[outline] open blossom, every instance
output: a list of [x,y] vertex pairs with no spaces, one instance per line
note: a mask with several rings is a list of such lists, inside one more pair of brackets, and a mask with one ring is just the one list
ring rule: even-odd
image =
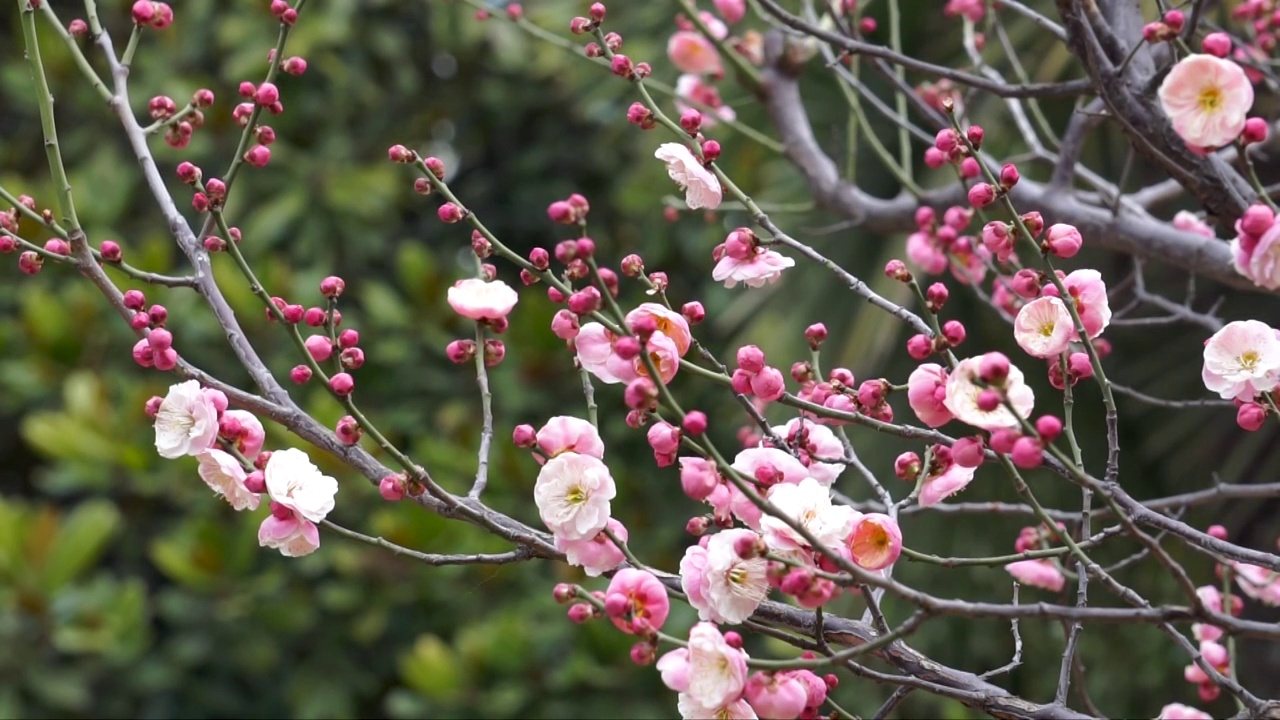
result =
[[633,361],[623,359],[614,352],[614,346],[618,338],[600,323],[592,322],[582,326],[575,342],[578,360],[582,368],[604,383],[613,384],[630,382],[638,377]]
[[863,514],[855,523],[849,542],[850,552],[855,563],[865,569],[874,571],[881,570],[893,564],[899,557],[902,547],[902,535],[897,522],[890,516],[879,513]]
[[198,471],[202,480],[217,494],[225,499],[236,510],[257,510],[260,500],[259,494],[249,491],[245,484],[246,473],[236,458],[222,450],[211,449],[197,456],[199,463]]
[[1196,215],[1191,212],[1183,210],[1176,213],[1172,220],[1172,225],[1176,228],[1183,231],[1193,233],[1208,238],[1216,237],[1213,229]]
[[198,381],[189,380],[171,386],[155,415],[155,444],[158,454],[162,457],[172,459],[187,455],[198,455],[213,446],[218,434],[218,422],[217,409],[211,399],[202,390]]
[[756,288],[775,282],[780,278],[782,271],[795,265],[794,260],[772,250],[757,249],[755,253],[746,259],[738,259],[726,254],[717,261],[712,273],[713,280],[724,283],[727,288],[734,288],[740,281],[749,287]]
[[811,477],[809,470],[802,463],[789,453],[781,449],[762,447],[744,449],[736,455],[731,467],[747,477],[759,479],[757,473],[773,473],[775,482],[798,484],[806,478]]
[[253,460],[261,452],[265,439],[265,430],[260,420],[254,414],[241,410],[226,410],[223,414],[223,419],[232,418],[239,424],[241,431],[239,435],[235,440],[236,447],[246,458]]
[[338,489],[337,480],[324,474],[312,463],[306,453],[301,450],[291,448],[273,452],[264,469],[264,478],[267,491],[273,501],[293,511],[299,516],[311,522],[320,522],[334,507],[334,496]]
[[[678,77],[675,88],[675,107],[682,113],[691,109],[699,110],[701,117],[701,128],[705,130],[715,126],[718,120],[731,121],[738,117],[732,107],[724,104],[719,92],[713,84],[707,82],[699,75],[686,73]],[[691,102],[714,109],[710,111],[690,104]]]
[[918,504],[926,507],[937,503],[961,491],[971,483],[975,474],[975,468],[967,468],[953,462],[943,471],[926,477],[917,500]]
[[459,315],[476,321],[489,320],[500,320],[506,317],[518,301],[518,296],[515,290],[500,280],[486,281],[476,278],[457,281],[447,292],[448,303]]
[[534,499],[544,524],[555,534],[570,540],[584,540],[593,537],[607,525],[611,512],[611,500],[616,494],[616,487],[607,467],[597,458],[567,451],[547,461],[540,470],[534,489]]
[[[571,565],[583,568],[586,575],[596,577],[615,568],[625,560],[623,553],[602,531],[591,538],[582,540],[570,540],[558,535],[553,536],[556,549],[566,554],[566,561]],[[610,519],[606,528],[624,543],[628,540],[628,531],[617,519]]]
[[1280,223],[1274,223],[1268,230],[1255,240],[1251,238],[1239,237],[1232,240],[1230,244],[1234,266],[1238,272],[1260,287],[1271,290],[1280,289]]
[[[679,371],[680,353],[679,349],[674,341],[662,332],[654,332],[644,345],[644,352],[657,371],[662,382],[669,383]],[[638,356],[632,360],[634,370],[637,376],[650,377],[649,369],[642,356]]]
[[1073,332],[1073,321],[1066,307],[1058,297],[1046,296],[1032,301],[1022,307],[1015,318],[1014,327],[1014,334],[1017,344],[1032,357],[1049,358],[1059,355],[1068,348]]
[[1208,713],[1186,705],[1178,703],[1172,703],[1164,706],[1156,720],[1213,720],[1213,716]]
[[1259,321],[1245,320],[1228,323],[1211,337],[1205,346],[1202,378],[1207,389],[1218,394],[1225,399],[1251,400],[1258,393],[1270,391],[1280,384],[1280,339],[1274,329]]
[[1236,581],[1244,594],[1264,604],[1274,606],[1280,605],[1280,574],[1260,566],[1238,562],[1234,564]]
[[[1083,269],[1074,271],[1063,278],[1062,282],[1074,304],[1089,338],[1094,338],[1101,334],[1109,324],[1112,316],[1105,284],[1099,272],[1091,269]],[[1072,340],[1081,340],[1072,325]]]
[[1189,146],[1205,149],[1219,147],[1233,142],[1243,131],[1247,114],[1253,105],[1254,95],[1253,87],[1243,69],[1235,62],[1205,54],[1192,54],[1179,61],[1166,76],[1159,89],[1158,94],[1162,107],[1171,120],[1175,131]]
[[665,586],[651,573],[633,568],[624,568],[615,574],[606,591],[606,603],[610,603],[609,598],[616,595],[625,598],[624,614],[611,617],[613,624],[624,632],[630,634],[640,634],[661,629],[669,613],[670,605]]
[[570,416],[556,416],[549,419],[535,434],[538,449],[549,459],[566,452],[571,452],[602,459],[605,450],[603,442],[595,426],[585,420]]
[[722,201],[722,190],[718,178],[704,166],[685,145],[678,143],[664,143],[658,147],[654,154],[656,158],[666,163],[669,177],[684,189],[686,194],[686,205],[691,209],[715,209]]
[[678,312],[673,311],[658,303],[647,302],[640,305],[625,316],[625,323],[629,326],[636,320],[643,317],[651,318],[654,322],[657,330],[672,341],[676,346],[679,356],[683,357],[688,351],[692,343],[692,337],[687,320]]
[[675,67],[683,73],[702,74],[719,74],[722,70],[721,58],[714,44],[699,32],[694,30],[682,30],[674,33],[668,41],[667,52],[669,58]]
[[318,528],[314,523],[298,515],[287,508],[273,504],[273,512],[264,519],[259,528],[258,538],[260,546],[278,549],[285,557],[299,557],[307,555],[318,549],[320,542]]
[[1007,564],[1004,568],[1020,583],[1057,592],[1062,590],[1065,584],[1065,578],[1059,568],[1050,561],[1043,559],[1018,561]]
[[1010,403],[1017,411],[1017,417],[1003,403],[992,410],[988,411],[979,408],[978,399],[983,389],[977,382],[978,370],[983,359],[979,356],[960,361],[947,380],[945,406],[958,420],[987,431],[1020,426],[1020,418],[1027,418],[1034,405],[1034,392],[1026,385],[1023,373],[1015,366],[1011,365],[1003,387]]
[[937,242],[933,235],[922,231],[908,235],[905,249],[908,259],[928,274],[940,274],[947,268],[948,262],[945,250]]
[[757,720],[758,716],[750,704],[744,699],[739,699],[721,706],[710,706],[699,703],[689,693],[679,693],[677,702],[678,710],[683,720]]
[[[843,546],[860,514],[848,506],[832,504],[830,490],[812,478],[807,478],[798,484],[779,484],[770,488],[767,498],[781,513],[806,530],[821,544],[831,549]],[[783,552],[812,548],[810,543],[781,519],[771,515],[765,515],[760,521],[766,543],[771,550]]]
[[703,560],[692,559],[680,565],[682,586],[689,596],[691,605],[698,609],[700,619],[711,622],[737,624],[743,622],[752,615],[768,593],[767,562],[764,558],[742,559],[734,547],[742,539],[753,540],[757,534],[747,529],[731,529],[712,535],[704,548],[697,546],[691,547],[685,556],[703,554]]
[[947,371],[939,365],[934,363],[925,363],[916,368],[908,377],[907,388],[908,403],[922,423],[934,428],[940,427],[953,419],[953,415],[945,406]]
[[817,459],[834,460],[844,457],[844,447],[833,431],[828,427],[805,418],[794,418],[785,425],[771,428],[775,434],[804,453],[802,464],[806,464],[808,475],[829,487],[843,471],[846,465],[838,462],[821,462]]
[[691,701],[704,708],[720,708],[734,702],[740,698],[745,687],[747,675],[747,653],[730,645],[715,625],[707,622],[698,622],[691,628],[687,648],[679,648],[666,653],[656,664],[663,681],[670,689],[689,696]]

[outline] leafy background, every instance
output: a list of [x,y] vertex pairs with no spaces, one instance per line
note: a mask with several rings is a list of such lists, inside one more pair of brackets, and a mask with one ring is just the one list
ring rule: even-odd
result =
[[[675,702],[651,670],[630,665],[627,639],[604,624],[571,625],[549,595],[554,582],[580,580],[575,570],[552,564],[433,569],[327,534],[320,553],[294,561],[256,547],[257,516],[234,514],[197,480],[194,461],[157,458],[142,405],[171,381],[131,363],[132,337],[86,282],[55,267],[30,280],[9,266],[0,301],[0,649],[0,717],[671,717]],[[633,251],[671,275],[673,300],[702,299],[710,315],[698,335],[728,358],[740,342],[757,342],[782,368],[804,355],[802,327],[823,320],[832,330],[824,362],[902,381],[909,369],[900,328],[847,295],[819,268],[799,267],[768,291],[730,291],[709,282],[710,249],[746,217],[734,211],[663,220],[662,195],[673,190],[651,155],[660,133],[640,133],[623,121],[630,87],[567,51],[532,39],[501,19],[480,24],[463,2],[310,2],[288,49],[311,62],[306,76],[285,79],[273,163],[243,175],[228,212],[270,292],[314,304],[318,279],[339,269],[348,283],[343,316],[361,332],[370,362],[358,373],[361,402],[390,436],[455,491],[467,487],[474,463],[479,411],[469,374],[443,358],[444,344],[468,330],[444,303],[444,288],[470,271],[466,230],[436,221],[434,199],[415,196],[404,168],[385,162],[385,148],[397,141],[445,158],[455,192],[509,244],[522,251],[564,239],[543,212],[548,202],[580,190],[592,200],[591,233],[609,262]],[[220,98],[187,151],[155,148],[181,207],[188,195],[169,171],[185,158],[213,173],[228,162],[238,134],[228,115],[240,80],[260,80],[277,29],[262,1],[185,0],[170,31],[146,34],[130,81],[135,110],[156,93],[182,99],[204,86]],[[80,216],[95,242],[116,238],[137,267],[180,272],[179,258],[105,109],[47,28],[40,35]],[[1228,481],[1266,480],[1276,473],[1274,430],[1243,435],[1225,411],[1162,412],[1124,401],[1124,484],[1140,498],[1205,487],[1216,469]],[[546,328],[555,307],[531,288],[513,316],[506,362],[491,375],[499,421],[489,502],[532,522],[533,461],[504,441],[515,424],[582,410],[569,357]],[[617,388],[601,388],[602,427],[621,492],[616,507],[643,558],[673,569],[689,540],[681,527],[698,508],[679,493],[674,471],[654,469],[643,438],[623,426]],[[1108,715],[1149,717],[1169,701],[1195,702],[1194,688],[1181,681],[1182,657],[1152,628],[1089,627],[1082,638],[1092,695]],[[51,192],[16,11],[1,14],[0,184],[50,204]],[[316,455],[341,484],[335,521],[425,551],[501,551],[505,546],[463,525],[386,502],[343,466]],[[1113,330],[1115,378],[1173,398],[1198,395],[1198,331],[1171,327]],[[877,271],[903,242],[833,225],[839,220],[815,211],[776,218],[892,298],[906,298]],[[903,523],[908,543],[922,551],[960,555],[1008,553],[1019,519],[917,515]],[[941,661],[978,672],[1007,663],[1014,643],[1004,623],[951,620],[928,624],[911,643]],[[232,383],[250,387],[211,320],[192,293],[142,288],[170,309],[179,352]],[[806,203],[801,181],[779,156],[735,134],[718,131],[728,171],[763,203]],[[658,80],[675,82],[663,53],[676,2],[614,3],[609,16],[633,58],[651,60]],[[1025,663],[1000,682],[1041,701],[1051,698],[1064,631],[1053,624],[1024,623]],[[898,577],[945,596],[1005,600],[1012,585],[999,567],[945,571],[903,562]],[[297,362],[233,268],[220,261],[215,270],[236,312],[275,372]],[[934,12],[905,14],[907,50],[939,63],[960,63],[959,28]],[[826,75],[815,69],[805,86],[819,138],[842,154],[848,109]],[[1268,548],[1276,537],[1274,501],[1190,514],[1197,524],[1224,520],[1245,543]],[[685,377],[675,383],[688,405],[709,411],[717,441],[730,448],[742,418],[729,398]],[[1008,330],[990,310],[955,292],[954,316],[969,319],[970,348],[1008,347]],[[1070,58],[1015,25],[1013,37],[1039,80],[1070,74]],[[1243,643],[1241,673],[1258,691],[1277,694],[1274,650]],[[867,464],[885,478],[905,442],[858,431],[854,441]],[[526,15],[560,36],[585,1],[530,0]],[[1127,152],[1122,138],[1104,129],[1088,147],[1085,157],[1114,178]],[[889,690],[847,677],[837,696],[847,709],[872,714]],[[993,150],[1018,146],[999,105],[973,97]],[[1118,574],[1156,600],[1177,600],[1171,580],[1145,563]],[[898,716],[972,717],[960,705],[915,693],[899,708]],[[1081,391],[1086,457],[1101,457],[1096,391]],[[857,162],[859,181],[881,195],[895,192],[893,180],[863,147]],[[1077,492],[1049,475],[1032,475],[1036,491],[1051,507],[1075,507]],[[342,414],[319,388],[293,391],[309,412],[330,425]],[[1014,499],[1007,482],[984,470],[965,499]],[[728,83],[725,96],[747,123],[768,128],[757,101]],[[1232,294],[1224,312],[1266,318],[1274,302]],[[111,0],[98,5],[121,45],[130,2]],[[1117,280],[1129,269],[1123,258],[1081,257]],[[1214,577],[1203,558],[1173,549],[1202,583]],[[1071,104],[1046,102],[1044,112],[1061,129]],[[295,443],[285,431],[269,427],[270,447]],[[52,3],[66,21],[77,15],[78,2]],[[624,283],[625,303],[642,302],[640,289]],[[1042,398],[1051,397],[1039,371],[1028,367]],[[904,618],[911,609],[889,600],[890,618]],[[864,498],[865,489],[846,477],[843,491]],[[686,607],[672,617],[673,628],[693,621]],[[1134,548],[1119,543],[1105,559],[1119,559]],[[1041,591],[1023,590],[1024,601],[1052,599]],[[778,653],[779,647],[754,642],[752,653]],[[1155,177],[1138,163],[1130,182]],[[882,2],[868,9],[887,28]],[[892,144],[892,126],[872,125]],[[1180,289],[1180,277],[1153,278]],[[861,613],[847,598],[836,609]]]

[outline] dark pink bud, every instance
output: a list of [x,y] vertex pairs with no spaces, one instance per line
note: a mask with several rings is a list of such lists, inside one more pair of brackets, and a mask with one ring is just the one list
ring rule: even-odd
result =
[[1003,353],[995,352],[989,352],[982,356],[979,366],[979,376],[984,382],[994,385],[1001,385],[1008,376],[1010,367],[1009,359]]
[[363,433],[362,429],[356,420],[350,416],[345,416],[340,418],[335,427],[335,434],[341,442],[347,445],[354,445],[358,443]]
[[244,160],[251,165],[258,167],[264,167],[269,163],[271,156],[271,151],[269,147],[262,144],[258,144],[249,149],[244,155]]
[[345,396],[350,395],[354,388],[354,380],[350,374],[344,372],[333,375],[330,379],[329,384],[330,389],[336,394],[340,396]]
[[894,468],[895,475],[900,479],[907,481],[915,481],[921,472],[922,466],[922,462],[920,456],[913,452],[904,452],[897,457],[895,461]]
[[280,97],[278,87],[273,83],[265,82],[256,88],[253,97],[256,103],[262,106],[269,106],[279,101]]
[[1246,144],[1251,144],[1264,142],[1268,137],[1269,131],[1269,127],[1267,123],[1263,118],[1257,117],[1247,118],[1241,137],[1242,141]]
[[343,292],[345,288],[345,283],[342,278],[335,276],[328,276],[322,280],[319,287],[322,295],[327,298],[333,299],[339,297]]
[[615,75],[626,78],[630,78],[633,74],[634,65],[628,56],[621,54],[615,54],[612,59],[610,64],[611,70]]
[[122,258],[122,250],[119,244],[114,241],[106,240],[101,243],[100,252],[102,259],[107,262],[120,262]]
[[1244,430],[1252,432],[1260,429],[1265,423],[1267,412],[1264,407],[1256,403],[1246,402],[1239,407],[1237,413],[1237,424]]
[[917,334],[908,339],[906,346],[909,356],[916,360],[924,360],[934,353],[934,349],[932,339],[923,334]]
[[632,336],[622,336],[614,343],[613,350],[618,357],[624,360],[632,360],[639,356],[642,351],[642,344],[638,339]]
[[945,154],[949,154],[958,147],[958,139],[955,131],[949,128],[945,128],[938,131],[935,137],[934,147]]
[[392,474],[381,479],[379,483],[379,493],[382,498],[390,502],[396,502],[400,500],[404,497],[404,484],[401,478]]
[[1093,367],[1090,359],[1087,353],[1083,352],[1075,352],[1070,355],[1068,359],[1068,370],[1072,377],[1074,382],[1083,379],[1089,378],[1093,376]]
[[1227,540],[1228,536],[1228,530],[1222,525],[1216,524],[1211,526],[1206,530],[1206,534],[1210,535],[1210,536],[1220,540]]
[[1276,218],[1275,214],[1268,206],[1261,204],[1256,204],[1248,207],[1238,222],[1241,230],[1249,235],[1259,237],[1265,234],[1275,222]]
[[333,345],[330,339],[322,335],[312,335],[305,339],[304,344],[308,352],[316,362],[323,362],[331,357],[333,350]]
[[286,73],[293,76],[301,76],[306,72],[308,65],[307,61],[301,57],[295,56],[286,59],[281,66],[281,70]]
[[536,432],[532,425],[526,424],[522,424],[514,427],[512,439],[515,446],[522,448],[531,448],[535,446],[537,441]]
[[999,178],[1002,188],[1007,190],[1015,186],[1020,179],[1020,174],[1015,165],[1011,164],[1006,164],[1002,167]]
[[359,369],[365,363],[365,356],[363,350],[357,347],[350,347],[342,350],[339,357],[340,364],[344,369],[353,370]]
[[950,320],[943,324],[942,329],[944,338],[950,346],[955,347],[962,343],[966,337],[966,329],[962,322],[958,320]]
[[1172,9],[1164,13],[1163,21],[1175,34],[1180,33],[1184,25],[1185,17],[1183,11]]
[[700,323],[705,319],[706,315],[705,309],[701,303],[697,301],[692,301],[682,305],[681,312],[682,316],[687,320],[690,325],[695,325]]
[[450,224],[460,222],[466,215],[466,211],[453,202],[445,202],[438,210],[438,216],[441,221]]
[[388,150],[388,159],[393,162],[398,163],[409,163],[413,161],[414,157],[414,153],[403,145],[398,144],[391,146]]
[[565,201],[557,201],[550,204],[547,209],[548,216],[554,222],[562,224],[573,224],[577,222],[577,216],[572,205]]
[[300,304],[291,304],[281,308],[281,314],[285,322],[289,324],[297,324],[302,321],[306,310]]
[[984,412],[992,412],[1001,406],[1002,400],[1000,393],[991,389],[983,389],[979,394],[977,398],[977,407]]
[[1030,437],[1020,437],[1014,443],[1010,455],[1014,465],[1024,469],[1032,469],[1041,465],[1043,461],[1043,449],[1039,441]]
[[1050,415],[1045,415],[1037,419],[1035,425],[1037,433],[1040,435],[1044,443],[1051,443],[1059,436],[1062,431],[1063,427],[1062,421],[1057,417]]
[[754,345],[748,345],[740,348],[737,352],[737,364],[740,369],[750,374],[756,374],[762,371],[765,366],[765,356],[762,350],[758,347]]
[[961,161],[960,168],[961,177],[965,179],[972,179],[978,177],[981,171],[981,167],[976,159],[972,157],[967,157]]
[[629,382],[624,392],[624,402],[628,408],[638,411],[645,411],[651,409],[656,403],[658,395],[657,387],[652,380],[645,376]]
[[144,404],[144,410],[148,418],[154,418],[157,414],[164,398],[159,396],[153,396]]
[[453,341],[448,344],[446,348],[446,354],[449,360],[456,364],[462,364],[470,362],[475,357],[476,345],[473,340],[463,339]]
[[1039,297],[1041,290],[1041,285],[1040,274],[1036,271],[1027,268],[1023,268],[1016,273],[1010,281],[1010,285],[1013,291],[1021,297],[1028,299],[1033,299]]
[[983,128],[976,125],[972,125],[967,129],[966,136],[975,149],[980,149],[985,134]]
[[568,299],[568,306],[569,310],[579,316],[587,315],[599,309],[601,305],[602,297],[600,291],[593,286],[589,286],[572,294]]
[[130,326],[136,330],[141,330],[150,327],[151,323],[150,315],[145,312],[138,312],[133,315],[130,320]]
[[890,278],[903,282],[909,282],[913,279],[911,274],[902,260],[894,259],[888,262],[885,267],[885,275]]
[[951,449],[951,456],[956,465],[966,468],[977,468],[985,461],[984,444],[980,437],[973,436],[960,438],[956,440]]
[[721,146],[716,140],[707,140],[702,145],[702,152],[704,161],[708,163],[713,162],[718,159],[721,153]]
[[134,289],[125,292],[123,296],[123,303],[126,308],[136,311],[142,311],[146,304],[146,300],[144,295],[141,291]]
[[926,301],[928,309],[932,312],[937,313],[944,307],[949,297],[949,291],[945,284],[938,282],[930,284],[926,292]]
[[290,379],[296,384],[305,384],[312,376],[312,372],[311,368],[305,365],[297,365],[290,370]]
[[687,413],[684,417],[682,423],[682,427],[687,434],[693,436],[697,436],[702,434],[706,431],[708,423],[707,415],[700,411],[695,410]]
[[991,185],[987,183],[977,183],[968,191],[968,199],[971,205],[976,209],[985,207],[993,203],[997,196],[996,189]]
[[303,321],[307,326],[314,327],[319,327],[324,325],[328,316],[324,309],[317,307],[311,307],[306,310],[303,317]]
[[1233,43],[1229,35],[1222,32],[1215,32],[1206,36],[1202,42],[1202,52],[1221,58],[1227,57],[1231,52]]
[[601,22],[605,19],[606,13],[606,8],[604,4],[600,2],[595,2],[590,6],[589,13],[591,19],[597,23]]
[[1082,245],[1082,238],[1077,228],[1071,225],[1058,223],[1049,227],[1044,242],[1045,248],[1053,255],[1063,258],[1070,258],[1078,253]]
[[691,108],[684,111],[680,118],[680,124],[682,128],[692,136],[696,136],[701,128],[702,124],[702,114],[696,109]]
[[1017,440],[1021,437],[1018,431],[1010,428],[1002,428],[992,432],[989,443],[992,450],[998,453],[1002,453],[1006,454],[1012,452],[1014,446]]
[[1038,237],[1044,228],[1044,221],[1040,212],[1032,211],[1023,214],[1019,217],[1033,238]]
[[822,323],[815,323],[806,328],[805,333],[805,337],[810,349],[817,350],[826,340],[828,333],[826,326]]

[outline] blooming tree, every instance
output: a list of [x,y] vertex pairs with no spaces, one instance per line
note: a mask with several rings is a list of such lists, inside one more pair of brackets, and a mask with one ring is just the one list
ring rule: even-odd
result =
[[[654,666],[683,718],[849,717],[828,692],[843,681],[887,686],[881,717],[911,692],[934,693],[1002,718],[1099,716],[1082,684],[1086,668],[1106,661],[1081,658],[1079,637],[1101,623],[1151,624],[1186,661],[1185,677],[1205,704],[1227,695],[1244,717],[1274,717],[1280,703],[1257,696],[1237,678],[1237,638],[1280,639],[1280,627],[1240,617],[1246,603],[1280,604],[1280,555],[1234,543],[1220,525],[1201,530],[1180,520],[1177,511],[1200,503],[1280,494],[1278,487],[1215,484],[1170,497],[1139,499],[1126,490],[1117,406],[1108,328],[1153,308],[1203,334],[1204,405],[1234,407],[1241,433],[1280,420],[1280,331],[1249,317],[1229,320],[1147,292],[1141,274],[1147,260],[1230,287],[1262,292],[1280,288],[1280,221],[1250,157],[1271,126],[1253,111],[1256,90],[1275,86],[1269,63],[1279,26],[1271,0],[1235,3],[1226,28],[1208,24],[1202,2],[1146,18],[1136,3],[1057,0],[1051,13],[1014,0],[947,0],[944,8],[971,59],[971,68],[942,67],[904,55],[854,0],[672,2],[675,25],[665,49],[674,76],[659,78],[654,58],[630,57],[602,2],[547,27],[531,23],[518,2],[495,7],[473,0],[478,21],[502,22],[588,57],[600,77],[632,86],[635,101],[618,119],[644,131],[684,203],[671,211],[737,208],[751,221],[725,234],[704,269],[729,290],[785,298],[789,269],[810,262],[837,276],[851,295],[904,325],[910,336],[899,350],[918,364],[905,378],[856,378],[849,368],[822,368],[825,325],[804,328],[808,357],[768,358],[758,346],[710,348],[697,339],[703,303],[671,292],[664,272],[586,235],[591,205],[585,194],[548,200],[547,217],[577,237],[517,254],[450,187],[445,162],[396,143],[387,156],[474,255],[475,273],[447,289],[447,305],[474,325],[474,335],[449,342],[445,355],[476,381],[483,416],[476,469],[468,488],[421,465],[378,430],[377,410],[357,404],[362,336],[342,323],[343,278],[326,277],[314,297],[276,297],[244,256],[226,205],[240,175],[273,162],[271,116],[284,112],[290,77],[306,73],[307,60],[289,53],[290,29],[306,19],[305,0],[263,2],[261,21],[280,25],[263,77],[241,82],[237,101],[203,88],[184,104],[160,95],[141,108],[130,98],[129,71],[156,32],[183,32],[179,15],[164,2],[134,2],[124,49],[106,28],[120,21],[86,0],[83,19],[64,20],[43,0],[18,0],[18,11],[56,194],[42,201],[1,188],[0,247],[27,276],[63,268],[93,283],[138,337],[132,358],[170,388],[147,403],[157,450],[188,483],[199,479],[237,511],[260,512],[259,544],[291,558],[318,552],[324,533],[370,543],[428,565],[562,562],[582,569],[583,581],[546,588],[574,623],[608,621],[635,640],[628,662]],[[40,25],[52,29],[112,114],[188,268],[138,268],[125,261],[125,248],[81,225],[58,141],[53,94],[41,60]],[[503,512],[485,503],[495,423],[488,374],[502,371],[509,317],[535,293],[560,306],[547,330],[565,343],[563,362],[581,372],[582,388],[539,425],[518,425],[509,441],[530,452],[523,479],[536,512]],[[740,142],[771,145],[786,154],[818,204],[859,227],[906,236],[883,273],[910,290],[911,303],[894,302],[774,219],[716,161]],[[635,553],[598,417],[620,414],[654,451],[653,481],[706,507],[680,520],[691,539],[677,567],[660,567]],[[797,79],[805,66],[822,66],[848,94],[899,127],[897,158],[874,134],[865,138],[902,186],[894,198],[877,197],[846,178],[815,137]],[[513,546],[500,554],[442,555],[402,547],[330,521],[337,496],[367,491],[361,477],[383,497],[483,529]],[[1007,555],[942,557],[915,550],[899,520],[965,512],[1017,513],[1028,521]],[[910,636],[923,625],[976,618],[1008,620],[1016,651],[1007,666],[990,670],[944,666],[912,650]],[[256,387],[236,387],[200,369],[201,348],[185,344],[181,325],[136,286],[187,289],[201,298]],[[1020,621],[1067,626],[1054,698],[1019,697],[998,683],[1022,662]],[[941,597],[902,583],[892,571],[905,557],[937,568],[984,564],[1006,570],[1013,599]],[[1113,122],[1168,180],[1133,191],[1080,163],[1082,145],[1101,122]],[[269,367],[232,312],[212,266],[232,266],[297,355],[293,368]],[[219,177],[189,161],[158,167],[152,145],[186,146],[208,113],[227,113],[242,130],[237,154]],[[1022,24],[1069,49],[1080,65],[1075,80],[1034,83],[1004,37],[1004,24]],[[992,96],[1024,133],[1024,161],[998,157],[984,148],[985,131],[969,113],[976,96]],[[949,314],[951,292],[972,294],[1024,354],[1014,357],[967,342],[966,322]],[[1130,586],[1095,558],[1097,550],[1124,537],[1141,549],[1123,564],[1153,563],[1174,581],[1170,591]],[[713,416],[689,406],[671,388],[677,375],[715,388],[738,401],[742,416]],[[324,385],[345,414],[330,428],[301,410],[282,379]],[[878,433],[917,444],[888,468],[864,465],[856,449]],[[1028,480],[1033,475],[1076,486],[1080,510],[1046,509]],[[1068,263],[1086,245],[1133,258],[1128,277]],[[725,99],[729,87],[752,94],[767,112],[772,127],[748,128]],[[1011,484],[1022,500],[1011,506],[958,500],[974,482]],[[1087,411],[1105,419],[1106,452],[1085,454],[1073,420]],[[1079,108],[1064,128],[1049,128],[1037,101],[1078,97]],[[1178,559],[1189,551],[1212,559],[1221,579],[1193,577]],[[1210,717],[1172,698],[1152,703],[1162,718]],[[688,628],[669,623],[673,601],[690,604],[699,620]],[[891,103],[858,79],[869,68],[890,80]],[[310,453],[329,454],[345,463],[345,477],[325,476]],[[1199,207],[1165,218],[1159,205],[1185,194]],[[859,597],[861,616],[831,613],[833,599]],[[739,446],[729,447],[711,429],[740,426]],[[1081,384],[1097,386],[1100,403],[1076,402]],[[1046,377],[1053,393],[1033,392],[1032,375]],[[755,634],[782,641],[747,652]],[[931,171],[929,188],[916,183],[917,162]],[[283,446],[284,432],[300,437],[308,449]],[[1127,285],[1134,302],[1111,309]]]

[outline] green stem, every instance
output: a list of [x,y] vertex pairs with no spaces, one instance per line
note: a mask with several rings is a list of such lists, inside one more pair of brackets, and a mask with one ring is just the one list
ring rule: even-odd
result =
[[64,41],[72,54],[75,64],[105,102],[110,102],[113,96],[112,92],[106,86],[88,61],[74,38],[58,18],[52,7],[50,2],[41,2],[41,9],[54,29]]
[[18,0],[26,55],[32,76],[37,86],[37,99],[48,165],[54,182],[59,212],[70,234],[82,238],[72,196],[72,191],[60,151],[53,108],[53,100],[43,66],[36,32],[34,10],[28,0]]

